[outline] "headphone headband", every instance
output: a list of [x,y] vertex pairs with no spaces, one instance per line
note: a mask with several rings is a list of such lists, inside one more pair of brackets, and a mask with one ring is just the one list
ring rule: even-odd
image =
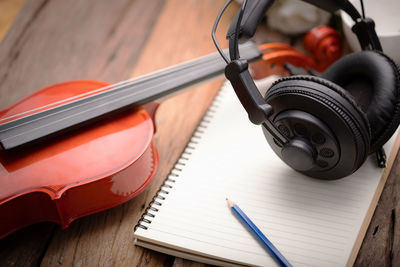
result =
[[[242,37],[247,38],[252,38],[265,13],[275,1],[273,0],[253,0],[251,1],[244,1],[242,5],[242,9],[237,13],[232,22],[226,36],[229,41],[229,45],[231,57],[232,60],[241,58],[239,57],[232,57],[232,50],[238,55],[237,51],[238,49],[237,39]],[[362,18],[360,14],[354,6],[347,0],[301,0],[329,12],[334,12],[340,9],[347,13],[352,18],[355,23],[351,30],[356,34],[362,50],[374,50],[383,51],[378,37],[375,30],[375,25],[373,20],[368,18]],[[236,33],[240,33],[238,37]],[[240,19],[240,26],[238,22]]]
[[[281,146],[288,142],[288,138],[280,133],[273,122],[271,121],[270,116],[273,112],[273,107],[266,103],[256,86],[248,70],[248,65],[246,59],[240,59],[238,44],[239,37],[243,37],[251,38],[254,34],[265,13],[275,0],[252,0],[250,1],[244,0],[241,9],[236,15],[230,26],[227,35],[229,42],[229,49],[231,60],[230,62],[226,60],[228,64],[225,70],[225,75],[231,82],[237,96],[248,114],[250,121],[255,124],[263,124],[268,131]],[[302,0],[323,9],[332,12],[341,9],[350,15],[355,22],[353,29],[359,40],[363,50],[372,49],[381,50],[381,45],[374,29],[374,22],[370,19],[362,18],[360,14],[352,4],[346,0],[331,0],[327,1],[311,0]],[[220,12],[213,29],[213,33],[216,28],[217,23],[222,13]],[[224,8],[232,1],[228,0]],[[213,35],[214,43],[216,41]]]

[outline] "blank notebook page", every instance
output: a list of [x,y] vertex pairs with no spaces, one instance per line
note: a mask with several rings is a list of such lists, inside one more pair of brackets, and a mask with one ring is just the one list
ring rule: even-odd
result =
[[[157,197],[135,233],[136,244],[173,255],[218,265],[228,265],[232,264],[266,266],[275,266],[276,262],[238,220],[229,209],[226,202],[227,197],[239,205],[242,209],[291,263],[295,266],[345,266],[349,258],[382,176],[383,170],[376,167],[375,157],[371,156],[357,172],[348,177],[332,181],[319,180],[307,177],[291,169],[282,162],[269,147],[260,127],[250,123],[231,86],[226,84],[217,97],[176,166]],[[385,147],[388,155],[393,147],[394,137]]]

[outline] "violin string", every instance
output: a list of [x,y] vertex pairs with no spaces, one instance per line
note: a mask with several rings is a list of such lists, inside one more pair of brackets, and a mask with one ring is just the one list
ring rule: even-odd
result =
[[210,57],[211,60],[214,60],[215,54],[211,54],[213,55],[208,55],[204,56],[177,64],[171,67],[169,67],[136,77],[113,84],[106,86],[80,94],[61,100],[57,101],[35,108],[9,116],[5,118],[1,118],[0,122],[8,120],[28,114],[37,111],[48,108],[53,106],[58,107],[63,104],[66,104],[78,99],[104,91],[111,89],[117,91],[123,87],[128,86],[137,81],[147,79],[151,76],[158,76],[162,72],[168,73],[176,69],[184,67],[186,65],[190,65],[198,61],[204,60],[205,58]]
[[[4,132],[23,125],[54,115],[58,114],[62,112],[66,111],[89,104],[95,101],[102,100],[115,96],[112,94],[107,94],[74,106],[73,107],[65,108],[64,109],[50,114],[44,115],[39,118],[33,119],[29,121],[21,123],[17,125],[9,127],[0,131],[0,132]],[[141,90],[138,90],[128,94],[124,94],[124,95],[112,101],[96,106],[96,108],[111,104],[117,101],[119,101],[127,97],[132,97],[139,94],[146,92],[148,90],[152,90],[165,84],[165,85],[173,81],[182,79],[182,75],[175,78],[156,85],[151,87],[147,87]],[[197,71],[201,70],[200,66],[201,67],[208,67],[210,63],[208,62],[211,61],[220,60],[219,56],[214,58],[212,57],[208,58],[211,60],[190,65],[186,62],[178,65],[181,67],[185,65],[187,66],[183,70],[186,72],[195,67]],[[167,74],[178,67],[177,64],[171,68],[167,68],[160,71],[153,72],[146,75],[135,78],[133,82],[138,81],[144,79],[143,83],[150,81],[145,79],[152,75],[158,75],[158,73],[166,71]],[[93,109],[88,109],[78,113],[72,114],[74,115],[67,116],[62,119],[58,120],[25,132],[27,133],[32,131],[60,121],[83,113]],[[128,87],[121,91],[115,91],[114,94],[120,93],[131,88]],[[4,139],[5,140],[25,133],[20,133],[22,134],[17,134]]]
[[[158,87],[162,86],[162,85],[170,83],[171,79],[162,83],[158,83],[157,85],[141,90],[133,92],[129,94],[124,94],[124,95],[106,103],[101,104],[89,109],[86,109],[80,112],[75,113],[73,114],[54,121],[52,121],[44,125],[40,126],[37,127],[18,134],[14,134],[11,136],[5,138],[2,140],[7,140],[18,137],[18,136],[29,133],[36,130],[47,126],[61,121],[66,120],[74,116],[79,115],[97,108],[105,106],[119,101],[127,97],[132,97],[136,95],[140,94],[146,91],[147,90],[151,90]],[[97,99],[93,99],[93,100],[76,106],[65,109],[61,111],[57,112],[41,117],[40,119],[45,118],[52,115],[57,114],[61,112],[69,110],[73,108],[81,106],[94,101],[99,100]],[[107,95],[105,96],[101,96],[104,97],[110,97],[114,95]],[[176,78],[172,80],[177,80],[182,78]],[[15,127],[11,127],[7,129],[6,130],[14,128]],[[34,119],[36,120],[31,120],[33,121],[38,120],[38,119]],[[22,125],[26,123],[22,123],[21,125]]]
[[[125,86],[128,86],[133,83],[137,81],[136,80],[140,78],[140,79],[145,78],[146,75],[142,76],[136,77],[130,79],[106,86],[87,92],[77,95],[58,101],[32,109],[16,114],[10,116],[5,118],[0,119],[0,122],[6,120],[21,116],[30,113],[41,110],[48,107],[54,106],[58,107],[62,104],[69,103],[75,100],[77,100],[89,95],[92,95],[98,92],[105,91],[109,89],[113,89],[117,90]],[[148,74],[148,75],[151,75],[156,73],[160,71],[156,71]]]
[[61,104],[73,101],[73,100],[77,100],[83,97],[102,91],[112,88],[119,89],[121,86],[126,85],[133,80],[137,78],[137,77],[106,86],[87,92],[67,98],[63,99],[64,100],[57,101],[35,108],[16,114],[10,116],[5,118],[0,119],[0,122],[3,121],[17,117],[30,113],[44,109],[55,105],[59,106]]

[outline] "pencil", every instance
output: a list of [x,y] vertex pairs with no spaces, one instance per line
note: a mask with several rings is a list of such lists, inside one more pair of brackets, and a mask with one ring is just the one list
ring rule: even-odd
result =
[[266,250],[272,255],[281,266],[292,266],[288,261],[278,250],[267,238],[261,231],[250,219],[235,203],[228,199],[226,199],[229,207],[237,217],[250,231],[261,243]]

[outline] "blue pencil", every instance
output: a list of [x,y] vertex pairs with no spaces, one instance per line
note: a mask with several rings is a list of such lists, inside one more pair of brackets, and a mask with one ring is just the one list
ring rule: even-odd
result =
[[253,222],[248,217],[235,203],[228,199],[226,199],[229,207],[233,212],[240,220],[261,243],[264,247],[276,260],[281,266],[292,266],[288,261],[278,250],[267,238]]

